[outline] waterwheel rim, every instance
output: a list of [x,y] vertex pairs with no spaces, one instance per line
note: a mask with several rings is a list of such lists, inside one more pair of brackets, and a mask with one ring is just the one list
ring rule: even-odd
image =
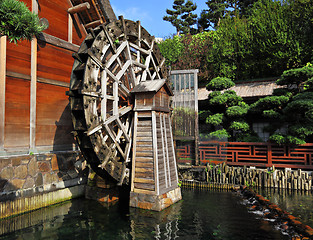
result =
[[77,54],[73,55],[75,59],[72,70],[69,96],[75,137],[85,158],[96,173],[103,177],[110,176],[120,184],[129,184],[129,178],[130,174],[133,130],[133,99],[131,90],[142,81],[156,80],[166,78],[165,60],[162,56],[154,38],[141,26],[140,22],[135,22],[121,18],[117,21],[102,25],[89,31]]

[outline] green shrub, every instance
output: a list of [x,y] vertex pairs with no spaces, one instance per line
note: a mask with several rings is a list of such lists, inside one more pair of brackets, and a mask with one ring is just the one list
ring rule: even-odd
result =
[[0,35],[4,36],[8,36],[9,41],[15,43],[21,40],[31,40],[33,36],[35,36],[42,32],[46,27],[46,26],[40,24],[39,20],[38,15],[31,12],[24,3],[17,0],[0,0]]

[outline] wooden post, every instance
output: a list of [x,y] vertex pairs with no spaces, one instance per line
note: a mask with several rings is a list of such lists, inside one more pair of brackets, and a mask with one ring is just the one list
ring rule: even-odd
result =
[[5,95],[6,75],[6,45],[7,37],[5,36],[1,36],[0,39],[0,151],[4,151],[4,136],[5,118]]
[[[37,90],[37,39],[34,37],[31,42],[31,74],[30,105],[30,141],[29,146],[30,152],[35,152],[36,134],[36,102],[37,96],[36,98]],[[38,4],[36,0],[32,0],[32,12],[38,14]]]
[[68,42],[71,43],[72,43],[73,35],[73,20],[71,14],[68,14]]
[[198,80],[197,76],[198,70],[195,70],[193,74],[194,74],[194,88],[195,96],[194,94],[195,102],[195,138],[195,161],[196,165],[200,165],[199,158],[199,134],[198,117]]
[[272,147],[271,143],[267,143],[267,161],[269,166],[272,166]]
[[103,23],[102,20],[97,20],[95,21],[94,21],[84,25],[84,26],[86,29],[91,28],[93,28]]
[[82,3],[73,7],[69,8],[67,11],[69,14],[73,14],[84,11],[85,10],[91,9],[90,8],[90,4],[87,2],[83,3]]

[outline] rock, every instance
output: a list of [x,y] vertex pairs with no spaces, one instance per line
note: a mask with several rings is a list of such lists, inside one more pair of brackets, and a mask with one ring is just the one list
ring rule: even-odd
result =
[[22,189],[25,182],[25,180],[23,179],[14,179],[10,182],[15,188],[16,189]]
[[33,188],[35,186],[35,182],[33,178],[29,177],[28,177],[25,182],[23,186],[23,189]]
[[51,160],[51,167],[53,171],[58,171],[59,169],[58,163],[56,155],[53,155],[52,159]]
[[32,158],[29,163],[28,166],[28,175],[33,176],[31,177],[35,177],[38,172],[38,165],[35,157],[32,157]]
[[20,179],[24,179],[26,178],[28,173],[26,165],[21,165],[17,167],[14,170],[14,177]]
[[2,179],[6,179],[8,180],[13,178],[13,168],[11,167],[7,167],[3,169],[0,174],[0,178]]
[[1,159],[0,162],[0,171],[4,168],[10,166],[11,164],[11,160],[9,159]]
[[50,165],[49,162],[39,162],[38,165],[39,170],[43,173],[47,173],[51,171]]
[[38,173],[37,177],[35,181],[35,186],[38,187],[43,185],[43,178],[42,173]]

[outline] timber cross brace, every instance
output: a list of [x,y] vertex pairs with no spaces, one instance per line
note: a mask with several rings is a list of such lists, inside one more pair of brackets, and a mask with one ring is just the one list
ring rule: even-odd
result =
[[92,168],[98,175],[104,178],[110,176],[120,184],[131,185],[130,206],[159,211],[181,199],[181,193],[179,188],[170,116],[169,98],[172,92],[166,82],[167,74],[164,64],[165,60],[162,56],[154,38],[141,26],[140,22],[135,22],[121,18],[118,20],[90,29],[77,54],[73,55],[75,59],[72,71],[70,86],[69,97],[75,136],[81,151]]

